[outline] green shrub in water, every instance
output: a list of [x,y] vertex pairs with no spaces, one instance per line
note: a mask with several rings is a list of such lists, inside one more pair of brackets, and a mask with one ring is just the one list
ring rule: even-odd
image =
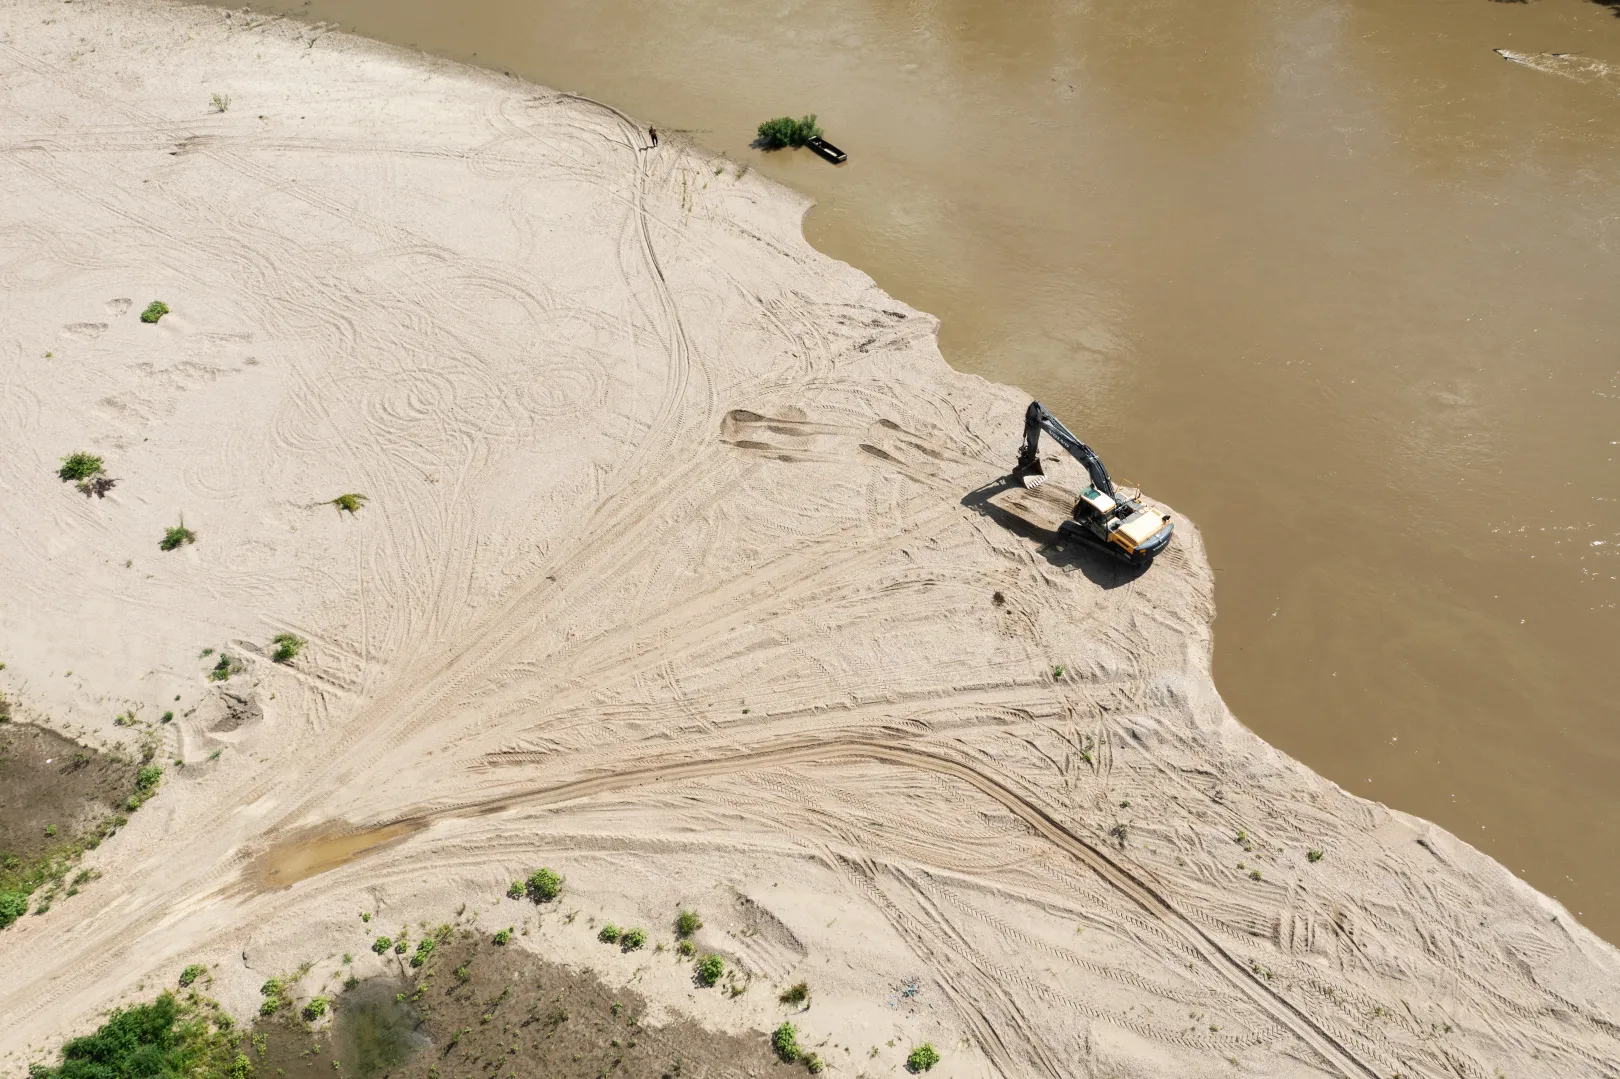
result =
[[765,149],[777,149],[787,147],[803,147],[810,138],[823,135],[822,129],[817,125],[815,113],[798,119],[783,117],[768,120],[760,124],[757,131],[759,141]]

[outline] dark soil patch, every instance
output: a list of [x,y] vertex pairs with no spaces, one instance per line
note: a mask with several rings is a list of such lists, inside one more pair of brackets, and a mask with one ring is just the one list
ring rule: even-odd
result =
[[784,1079],[805,1071],[778,1063],[764,1035],[736,1036],[710,1031],[689,1020],[654,1028],[640,1025],[647,1004],[637,993],[611,991],[589,972],[577,972],[464,930],[438,947],[428,965],[411,972],[416,980],[371,979],[339,995],[330,1029],[313,1035],[290,1010],[256,1024],[253,1031],[255,1075],[263,1079],[503,1079],[508,1076],[541,1079],[715,1079],[778,1074]]
[[[39,858],[98,827],[106,818],[120,812],[133,787],[136,764],[110,757],[33,724],[0,723],[0,856],[8,854],[26,861]],[[55,836],[46,836],[47,826],[55,829]]]
[[7,927],[31,907],[42,914],[64,888],[69,897],[99,874],[81,869],[70,882],[66,877],[86,849],[92,849],[124,823],[123,808],[136,804],[131,797],[137,771],[136,764],[102,754],[38,726],[6,722],[0,725],[0,929]]

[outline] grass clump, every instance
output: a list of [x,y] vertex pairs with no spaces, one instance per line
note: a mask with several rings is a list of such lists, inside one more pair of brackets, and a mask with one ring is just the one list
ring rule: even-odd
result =
[[697,912],[693,910],[681,910],[676,918],[675,927],[677,937],[686,938],[690,937],[703,927],[703,921]]
[[270,1016],[292,1003],[286,994],[286,986],[280,978],[272,977],[261,986],[261,995],[265,998],[261,1004],[260,1011],[260,1016]]
[[433,953],[436,945],[434,939],[424,939],[418,942],[416,949],[410,960],[410,966],[415,967],[421,967]]
[[291,633],[280,633],[273,638],[273,642],[276,646],[272,653],[271,659],[277,663],[287,663],[296,657],[307,642],[303,639]]
[[137,771],[134,789],[126,804],[126,810],[132,812],[136,810],[156,793],[161,781],[163,770],[159,765],[145,765]]
[[1315,863],[1321,860],[1324,856],[1325,852],[1319,849],[1309,849],[1307,852],[1307,858],[1310,863]]
[[144,309],[140,316],[140,321],[147,324],[155,324],[165,315],[171,312],[167,304],[159,300],[154,300]]
[[76,452],[62,459],[57,473],[62,482],[74,482],[78,491],[88,496],[104,497],[116,484],[115,480],[105,474],[103,459],[99,456],[81,452]]
[[681,940],[677,946],[677,951],[680,956],[687,958],[692,957],[695,953],[695,947],[691,940]]
[[228,110],[231,104],[231,99],[229,95],[223,95],[216,92],[211,95],[210,102],[210,110],[219,113],[223,113]]
[[167,991],[151,1003],[115,1010],[96,1032],[68,1041],[61,1049],[59,1065],[33,1064],[28,1071],[31,1079],[168,1079],[184,1076],[212,1076],[247,1079],[252,1067],[236,1049],[236,1039],[229,1018],[193,994],[183,1003]]
[[241,670],[240,663],[227,653],[221,652],[215,665],[208,673],[209,680],[219,682],[228,681],[233,674]]
[[794,1063],[801,1059],[803,1052],[797,1042],[797,1029],[791,1022],[783,1022],[773,1033],[771,1037],[772,1048],[780,1059],[786,1063]]
[[104,472],[104,462],[100,456],[82,452],[75,452],[61,459],[58,475],[63,482],[76,482],[81,484]]
[[393,946],[394,942],[387,936],[380,936],[376,938],[371,947],[374,953],[379,955],[383,955]]
[[941,1056],[932,1043],[925,1043],[912,1049],[907,1058],[906,1063],[907,1069],[915,1074],[929,1070],[940,1062]]
[[512,936],[512,928],[509,927],[496,932],[492,938],[492,942],[496,945],[504,945],[508,944]]
[[352,515],[357,513],[368,500],[368,496],[361,493],[347,493],[338,496],[327,503],[334,506],[340,513],[347,512]]
[[23,891],[6,891],[0,893],[0,928],[5,928],[27,913],[30,893]]
[[312,1022],[319,1020],[327,1013],[330,1002],[328,998],[320,996],[316,996],[306,1003],[302,1013],[305,1020]]
[[701,958],[696,965],[696,976],[699,983],[704,986],[711,987],[715,985],[724,974],[725,966],[723,958],[716,954],[711,953]]
[[524,887],[525,894],[536,904],[555,900],[560,893],[563,885],[563,878],[549,867],[542,867],[530,875],[525,882]]
[[620,938],[620,942],[623,950],[628,951],[638,950],[645,946],[647,937],[646,930],[639,928],[631,928],[624,931]]
[[808,1000],[810,993],[808,983],[804,981],[800,981],[783,991],[779,996],[779,1002],[786,1004],[801,1005]]
[[616,943],[620,940],[622,933],[621,929],[612,923],[605,923],[598,933],[598,940],[602,942],[611,944]]
[[162,551],[173,551],[185,545],[195,543],[197,538],[195,532],[184,526],[183,517],[178,525],[167,528],[159,545]]
[[801,118],[780,117],[762,122],[757,129],[758,142],[761,147],[767,149],[778,149],[788,147],[803,147],[811,138],[823,135],[815,114],[810,114]]

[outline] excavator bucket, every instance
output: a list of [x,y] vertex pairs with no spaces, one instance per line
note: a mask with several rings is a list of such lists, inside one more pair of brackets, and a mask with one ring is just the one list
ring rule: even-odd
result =
[[1036,489],[1047,481],[1040,460],[1036,459],[1027,465],[1021,464],[1015,472],[1015,478],[1019,480],[1026,489]]

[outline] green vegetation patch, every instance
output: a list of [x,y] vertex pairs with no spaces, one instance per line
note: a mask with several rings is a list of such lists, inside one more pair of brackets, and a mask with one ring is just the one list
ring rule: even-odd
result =
[[30,1067],[30,1079],[177,1079],[192,1076],[231,1076],[242,1079],[250,1068],[239,1073],[232,1068],[239,1056],[229,1017],[193,993],[183,1004],[167,992],[150,1004],[115,1010],[105,1023],[92,1034],[70,1040],[62,1048],[57,1066],[36,1063]]
[[804,1054],[797,1041],[797,1031],[795,1025],[789,1022],[783,1022],[773,1033],[771,1037],[772,1048],[779,1058],[786,1063],[796,1063]]
[[821,136],[823,132],[816,122],[817,118],[814,113],[800,118],[780,117],[762,122],[757,129],[759,145],[765,149],[777,149],[789,147],[803,147],[811,138]]
[[912,1049],[907,1058],[906,1063],[906,1068],[915,1074],[929,1070],[941,1061],[941,1055],[932,1043],[924,1043]]
[[207,974],[207,968],[199,964],[190,964],[183,969],[178,979],[180,987],[188,987],[199,978]]
[[639,928],[631,928],[624,931],[620,939],[621,948],[626,951],[638,950],[645,945],[647,938],[646,930]]
[[147,765],[140,768],[137,773],[134,790],[126,803],[126,809],[132,812],[140,808],[142,804],[156,794],[163,775],[163,769],[155,765]]
[[171,312],[167,304],[159,300],[154,300],[143,310],[140,316],[140,321],[147,324],[155,324],[165,315]]
[[239,673],[242,669],[240,661],[226,653],[221,652],[215,665],[208,673],[209,680],[219,682],[228,681],[234,673]]
[[197,538],[195,532],[186,527],[182,518],[180,523],[166,529],[164,535],[159,544],[161,551],[173,551],[183,546],[195,543]]
[[779,1002],[786,1004],[801,1005],[807,1001],[810,995],[809,987],[807,981],[800,981],[783,991],[779,996]]
[[620,939],[622,932],[620,928],[612,923],[607,923],[602,926],[597,935],[600,942],[607,943],[617,943]]
[[57,474],[62,481],[82,483],[104,472],[104,462],[100,456],[82,452],[76,452],[62,458]]
[[697,981],[702,985],[708,987],[714,986],[724,974],[726,964],[721,956],[711,953],[701,958],[696,965],[696,973]]
[[275,663],[288,663],[295,658],[307,643],[304,639],[290,633],[280,633],[273,638],[274,648],[271,658]]
[[368,496],[362,493],[346,493],[338,496],[326,503],[334,506],[340,514],[346,512],[352,515],[357,514],[368,500]]
[[696,910],[681,910],[676,918],[675,927],[677,936],[684,939],[690,937],[703,927],[703,921]]
[[544,867],[537,870],[528,877],[524,886],[525,895],[537,904],[555,900],[561,892],[564,879],[552,869]]

